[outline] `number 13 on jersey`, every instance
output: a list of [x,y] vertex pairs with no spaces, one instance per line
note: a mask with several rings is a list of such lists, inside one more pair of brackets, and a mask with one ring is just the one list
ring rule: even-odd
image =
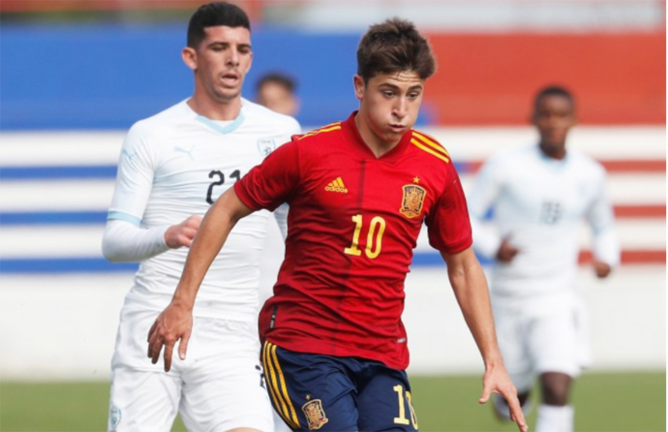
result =
[[[372,218],[368,228],[368,232],[365,253],[368,258],[375,259],[381,253],[382,247],[382,239],[386,226],[385,220],[381,216],[376,216]],[[349,255],[360,256],[363,252],[358,248],[359,240],[364,223],[363,216],[359,214],[352,216],[352,221],[356,224],[354,232],[351,246],[344,249],[344,252]]]

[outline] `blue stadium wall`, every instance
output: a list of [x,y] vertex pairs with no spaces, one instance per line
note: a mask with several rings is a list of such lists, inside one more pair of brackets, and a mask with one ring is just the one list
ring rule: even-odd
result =
[[[192,92],[192,75],[181,59],[180,53],[185,44],[185,29],[183,24],[157,25],[97,25],[53,25],[47,26],[3,25],[0,31],[2,62],[2,114],[0,118],[0,128],[4,130],[19,130],[126,129],[137,120],[151,115],[189,96]],[[346,118],[357,105],[352,86],[352,78],[356,71],[355,53],[360,35],[347,33],[337,34],[305,33],[258,27],[253,33],[254,62],[245,84],[244,97],[254,99],[254,85],[259,76],[268,71],[281,70],[296,77],[302,105],[298,118],[303,125],[317,126]],[[424,113],[421,123],[429,121]]]

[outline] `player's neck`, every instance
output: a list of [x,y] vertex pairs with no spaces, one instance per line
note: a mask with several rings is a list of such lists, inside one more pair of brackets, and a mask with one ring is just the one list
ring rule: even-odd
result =
[[555,147],[556,146],[551,146],[542,142],[539,145],[539,146],[542,153],[549,158],[557,160],[563,160],[566,156],[567,152],[565,146]]
[[375,134],[364,119],[359,114],[354,117],[356,126],[363,141],[376,157],[379,158],[394,148],[400,141],[400,139],[393,142],[389,142],[382,139]]
[[223,102],[215,101],[209,98],[201,97],[196,93],[186,102],[194,112],[211,120],[224,121],[230,121],[237,118],[241,109],[241,98],[237,97],[229,101]]

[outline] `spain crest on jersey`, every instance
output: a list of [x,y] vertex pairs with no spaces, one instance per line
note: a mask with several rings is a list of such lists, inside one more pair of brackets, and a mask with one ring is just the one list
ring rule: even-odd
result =
[[418,217],[421,213],[421,212],[426,194],[426,190],[420,186],[414,185],[403,185],[403,194],[402,205],[400,209],[400,212],[407,217],[410,218]]
[[321,428],[324,424],[329,423],[322,405],[322,401],[319,399],[313,399],[308,402],[301,407],[305,415],[308,424],[309,430],[316,430]]
[[276,144],[274,139],[270,138],[262,138],[257,140],[258,148],[258,149],[262,155],[262,156],[266,157],[267,156],[276,149]]

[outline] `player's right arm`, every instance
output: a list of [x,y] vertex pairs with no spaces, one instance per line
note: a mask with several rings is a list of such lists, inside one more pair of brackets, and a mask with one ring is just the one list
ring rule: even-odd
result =
[[104,257],[112,262],[138,262],[160,254],[168,250],[190,245],[201,221],[201,216],[192,215],[181,222],[172,226],[167,225],[147,228],[142,225],[142,217],[146,208],[153,185],[154,174],[159,162],[158,151],[151,144],[151,126],[144,122],[139,122],[130,129],[124,141],[118,165],[118,170],[114,192],[102,241],[102,252]]
[[103,256],[111,262],[138,262],[160,254],[169,249],[176,249],[182,247],[190,247],[202,220],[201,216],[192,215],[177,225],[147,229],[124,220],[108,220],[103,235],[102,248]]
[[467,196],[467,199],[474,239],[474,248],[476,252],[487,258],[510,262],[517,252],[510,244],[508,239],[502,239],[492,227],[485,224],[486,215],[496,202],[500,193],[501,183],[499,178],[498,159],[493,159],[485,163],[476,176],[471,190]]

